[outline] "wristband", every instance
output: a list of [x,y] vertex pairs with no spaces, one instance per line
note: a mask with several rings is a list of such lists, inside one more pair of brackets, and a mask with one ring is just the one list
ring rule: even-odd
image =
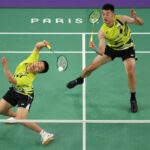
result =
[[96,52],[97,51],[97,47],[96,46],[93,50]]

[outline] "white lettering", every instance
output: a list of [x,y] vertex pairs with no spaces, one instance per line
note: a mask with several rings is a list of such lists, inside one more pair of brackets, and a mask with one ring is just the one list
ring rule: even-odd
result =
[[43,23],[51,23],[51,19],[49,18],[44,18],[43,21]]
[[60,18],[56,18],[56,23],[62,23],[63,24],[64,23],[64,19]]
[[83,22],[82,18],[76,18],[75,21],[75,23],[79,23],[77,24],[83,23]]
[[34,22],[39,22],[39,19],[37,18],[31,18],[31,24],[36,23]]
[[68,18],[68,23],[70,24],[72,22],[71,18]]
[[65,18],[45,18],[41,19],[37,18],[31,18],[30,21],[31,24],[39,23],[48,24],[54,23],[58,24],[58,23],[62,24],[66,23],[64,24],[74,24],[72,23],[78,24],[82,24],[84,22],[82,18],[74,18],[76,19],[69,18],[63,19]]

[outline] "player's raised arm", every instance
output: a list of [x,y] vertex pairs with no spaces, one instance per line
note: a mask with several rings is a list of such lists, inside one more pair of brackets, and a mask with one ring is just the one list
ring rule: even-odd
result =
[[129,23],[137,25],[143,25],[144,23],[145,22],[141,19],[143,18],[141,18],[136,15],[136,12],[133,8],[130,13],[131,17],[123,15],[124,16],[120,16],[121,21],[124,23]]
[[49,46],[49,42],[47,41],[42,41],[44,42],[40,42],[36,43],[35,47],[34,47],[33,51],[40,51],[43,47],[47,47],[48,44]]
[[39,57],[39,52],[42,48],[47,47],[48,44],[49,46],[49,42],[45,41],[41,42],[36,43],[32,53],[30,55],[26,60],[27,61],[29,61],[33,63],[34,62],[38,61]]
[[5,75],[9,83],[16,85],[17,84],[17,80],[16,79],[11,73],[9,70],[8,65],[7,67],[8,59],[4,57],[2,59],[2,64],[4,69]]

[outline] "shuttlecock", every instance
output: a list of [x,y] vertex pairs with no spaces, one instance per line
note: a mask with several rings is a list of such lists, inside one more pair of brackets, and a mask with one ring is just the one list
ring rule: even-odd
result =
[[60,67],[58,69],[59,72],[63,71],[63,69],[64,68]]

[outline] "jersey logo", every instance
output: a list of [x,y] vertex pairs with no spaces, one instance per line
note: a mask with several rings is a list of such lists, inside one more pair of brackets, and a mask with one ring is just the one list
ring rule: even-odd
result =
[[21,72],[23,73],[15,74],[15,77],[19,77],[22,78],[23,76],[27,76],[27,72]]

